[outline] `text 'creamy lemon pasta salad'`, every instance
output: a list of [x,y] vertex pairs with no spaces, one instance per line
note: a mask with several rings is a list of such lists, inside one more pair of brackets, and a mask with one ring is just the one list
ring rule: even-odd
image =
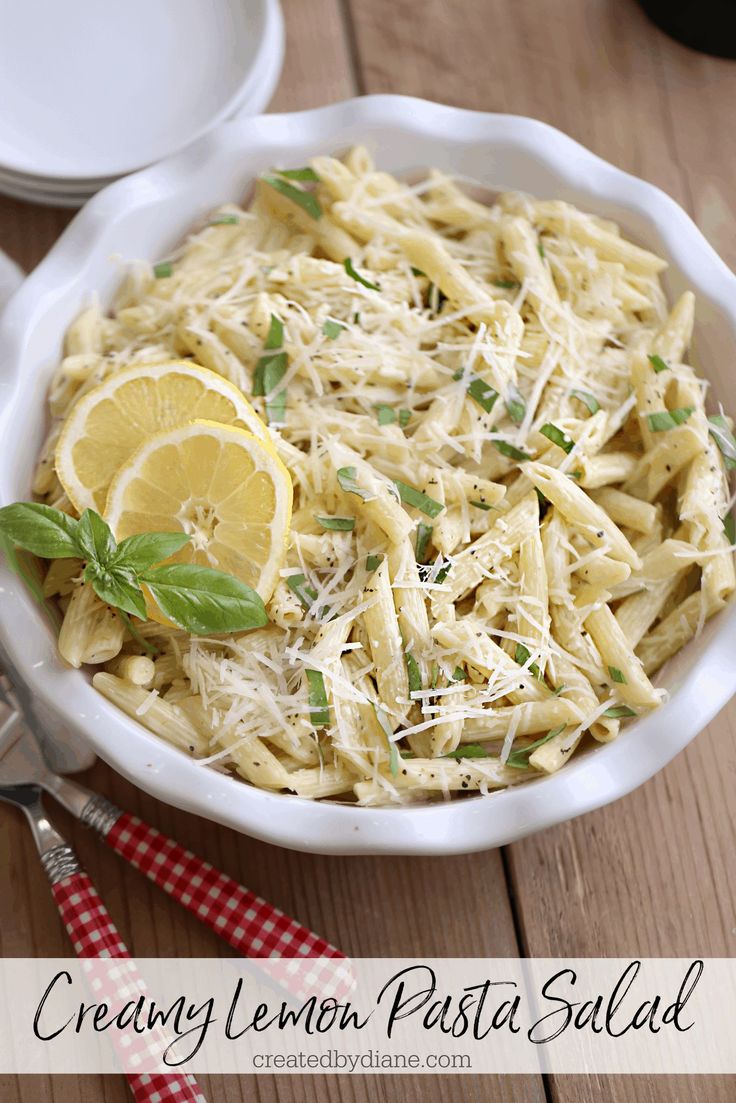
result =
[[[410,186],[375,168],[365,149],[356,147],[341,160],[316,156],[309,167],[262,176],[249,209],[224,206],[166,262],[131,267],[109,317],[91,305],[72,324],[49,397],[53,426],[35,478],[36,516],[7,515],[6,540],[51,558],[42,591],[64,611],[59,648],[69,663],[101,665],[93,680],[100,692],[154,732],[207,763],[267,789],[371,805],[403,803],[504,787],[560,769],[584,740],[612,741],[625,722],[659,706],[665,694],[649,678],[727,602],[735,587],[727,470],[736,466],[736,442],[723,411],[705,412],[706,384],[686,362],[695,304],[688,291],[669,310],[658,278],[666,262],[622,237],[617,226],[564,203],[508,194],[485,206],[439,171]],[[58,551],[23,535],[23,525],[58,525]]]

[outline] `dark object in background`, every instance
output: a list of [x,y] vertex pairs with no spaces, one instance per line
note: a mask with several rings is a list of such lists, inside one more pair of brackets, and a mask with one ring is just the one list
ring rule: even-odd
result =
[[698,51],[726,58],[736,58],[736,0],[640,0],[641,6],[653,22],[673,38]]

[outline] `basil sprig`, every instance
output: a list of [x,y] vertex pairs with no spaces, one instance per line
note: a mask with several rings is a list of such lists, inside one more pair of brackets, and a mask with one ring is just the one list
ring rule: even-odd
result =
[[20,502],[0,509],[0,535],[7,544],[46,559],[77,558],[85,561],[83,576],[101,600],[125,614],[147,619],[146,602],[142,587],[146,588],[166,617],[185,631],[202,634],[240,631],[265,625],[268,620],[262,600],[253,589],[227,573],[194,564],[160,564],[181,549],[190,539],[184,532],[146,533],[131,536],[117,544],[110,528],[95,510],[86,509],[79,521],[42,503]]

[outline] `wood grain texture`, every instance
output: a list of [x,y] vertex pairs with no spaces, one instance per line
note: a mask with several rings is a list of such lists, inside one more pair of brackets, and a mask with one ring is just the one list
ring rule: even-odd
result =
[[[732,848],[736,824],[736,704],[723,712],[689,749],[647,785],[615,805],[516,844],[505,852],[448,859],[323,858],[297,855],[255,842],[152,800],[99,763],[88,778],[91,785],[196,851],[354,955],[504,956],[517,954],[516,922],[523,952],[539,956],[736,954],[736,865]],[[733,189],[736,161],[729,113],[712,108],[736,98],[736,64],[698,56],[670,41],[649,24],[633,0],[452,0],[287,0],[287,63],[272,109],[293,110],[365,92],[404,92],[472,108],[532,115],[558,126],[603,156],[661,186],[687,207],[728,261],[736,262]],[[299,1078],[292,1077],[203,1077],[209,1100],[265,1103],[453,1100],[541,1101],[546,1093],[537,1078]],[[207,956],[229,952],[212,935],[60,813],[54,818],[73,841],[135,955]],[[0,895],[0,952],[5,955],[61,956],[69,951],[26,829],[12,810],[0,809],[0,862],[9,890]],[[695,1098],[714,1103],[733,1098],[725,1079],[567,1077],[545,1086],[555,1103],[658,1103]],[[122,1103],[128,1094],[121,1078],[0,1078],[0,1099],[12,1103]],[[0,245],[29,268],[39,260],[69,219],[69,214],[0,199]]]

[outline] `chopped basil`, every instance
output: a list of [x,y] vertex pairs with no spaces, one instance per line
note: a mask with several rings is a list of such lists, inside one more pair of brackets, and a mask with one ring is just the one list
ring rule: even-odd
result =
[[321,526],[327,530],[338,531],[352,531],[355,526],[355,518],[349,517],[326,516],[316,515],[316,519]]
[[391,775],[395,777],[398,775],[399,769],[399,753],[395,741],[389,741],[389,767]]
[[309,610],[317,599],[317,593],[312,586],[307,583],[306,578],[304,574],[294,574],[286,577],[286,584],[297,597],[305,609]]
[[311,723],[316,728],[330,725],[330,713],[323,675],[320,671],[306,669],[305,672],[309,686],[308,699]]
[[439,675],[439,664],[435,661],[432,665],[431,669],[430,684],[430,688],[435,689],[437,686]]
[[508,389],[507,396],[505,400],[505,407],[510,418],[516,425],[520,425],[523,421],[526,410],[526,404],[524,398],[515,386],[511,384]]
[[529,766],[529,760],[532,753],[536,749],[557,736],[564,730],[565,725],[563,724],[551,731],[545,736],[523,748],[511,752],[506,762],[507,766],[519,769],[527,769]]
[[655,372],[658,373],[667,370],[671,367],[657,354],[648,354],[648,359]]
[[288,356],[286,352],[271,353],[260,358],[256,365],[253,383],[253,396],[267,396],[266,411],[269,422],[283,422],[285,418],[286,400],[286,389],[274,394],[288,367]]
[[378,569],[383,559],[383,555],[369,554],[366,558],[366,570],[371,573]]
[[543,245],[540,241],[537,245],[537,250],[541,258],[544,259],[546,255],[545,250]]
[[415,557],[418,564],[425,564],[427,561],[427,551],[429,542],[432,535],[433,528],[432,526],[420,521],[417,528],[415,547]]
[[273,170],[280,176],[292,180],[312,182],[319,182],[320,178],[316,172],[310,167],[284,170]]
[[647,422],[652,432],[658,432],[672,429],[684,423],[694,411],[694,407],[686,407],[669,410],[659,411],[647,415]]
[[494,507],[489,504],[479,500],[470,500],[469,504],[474,507],[484,511],[491,511]]
[[547,423],[540,428],[540,433],[553,443],[561,448],[568,454],[572,451],[575,443],[563,430],[551,423]]
[[505,289],[514,289],[520,286],[518,282],[514,280],[502,279],[497,279],[492,281],[493,285],[498,288]]
[[495,447],[502,455],[520,462],[524,461],[531,460],[531,456],[525,452],[508,442],[503,440],[495,440],[493,443]]
[[208,225],[212,226],[219,225],[231,225],[238,224],[240,220],[238,215],[232,214],[224,214],[213,217],[209,222]]
[[359,274],[355,269],[350,258],[348,256],[343,262],[346,273],[357,282],[369,289],[379,291],[380,289],[378,285],[368,280]]
[[723,520],[723,529],[730,544],[736,544],[736,520],[733,514],[729,513]]
[[335,340],[346,327],[342,324],[333,320],[328,319],[323,323],[322,332],[329,340]]
[[284,333],[284,329],[282,321],[275,315],[271,313],[269,330],[264,345],[265,350],[272,350],[281,349],[283,345]]
[[394,484],[398,492],[402,502],[419,510],[427,516],[434,518],[446,507],[441,503],[433,499],[423,492],[399,480],[395,480]]
[[440,568],[436,575],[434,580],[436,584],[442,584],[449,574],[452,566],[452,564],[448,562],[444,566]]
[[337,475],[338,481],[344,492],[355,494],[364,500],[369,500],[374,496],[357,485],[356,478],[356,468],[353,466],[347,466],[337,470]]
[[456,760],[466,758],[486,758],[491,757],[488,749],[478,744],[467,744],[460,746],[454,750],[441,756],[443,758],[455,759]]
[[491,412],[498,397],[498,392],[484,380],[478,377],[472,380],[467,389],[468,395],[487,413]]
[[609,718],[625,718],[637,716],[637,712],[626,705],[618,705],[606,709],[602,715]]
[[384,404],[378,404],[373,407],[376,411],[378,423],[380,425],[386,425],[395,422],[397,417],[396,412],[391,406]]
[[171,262],[167,261],[158,263],[153,267],[153,274],[156,279],[168,278],[172,276],[173,267]]
[[570,390],[570,396],[576,398],[586,406],[591,415],[599,411],[601,407],[595,396],[589,392],[576,389]]
[[609,674],[613,681],[613,682],[621,684],[627,684],[627,680],[621,670],[613,666],[609,665],[608,668]]
[[[514,659],[519,665],[523,665],[528,662],[531,654],[527,647],[521,643],[517,643],[515,650]],[[537,663],[531,663],[528,668],[531,673],[541,682],[542,677]]]
[[403,429],[407,426],[410,420],[411,416],[411,412],[408,408],[403,408],[399,410],[398,417],[399,426]]
[[564,692],[567,688],[566,684],[562,684],[555,689],[552,695],[554,697],[558,696]]
[[298,205],[314,220],[319,220],[323,214],[322,209],[315,195],[308,191],[289,182],[281,176],[266,175],[261,177],[261,181]]
[[411,271],[414,276],[419,277],[426,277],[426,273],[422,270],[414,266],[411,266]]
[[710,435],[715,441],[724,458],[725,467],[730,470],[736,468],[736,440],[725,418],[720,415],[712,415],[708,417]]
[[405,658],[407,669],[409,692],[412,693],[421,691],[422,685],[421,673],[418,665],[413,655],[408,650],[405,654]]
[[466,671],[461,667],[457,666],[453,672],[451,677],[454,682],[466,681],[467,677]]

